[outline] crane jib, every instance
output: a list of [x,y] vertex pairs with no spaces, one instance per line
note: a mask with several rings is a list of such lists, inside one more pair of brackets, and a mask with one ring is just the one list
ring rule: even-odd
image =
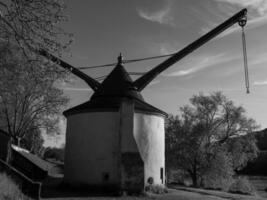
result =
[[222,32],[236,23],[241,21],[245,18],[247,13],[247,9],[242,9],[242,10],[234,15],[230,18],[207,33],[184,48],[151,70],[138,79],[134,82],[134,85],[138,91],[140,91],[144,89],[157,75],[189,54],[210,40],[218,35]]

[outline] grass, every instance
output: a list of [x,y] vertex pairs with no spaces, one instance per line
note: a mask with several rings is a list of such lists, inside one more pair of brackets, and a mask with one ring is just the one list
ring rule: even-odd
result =
[[255,188],[257,191],[258,195],[259,195],[266,198],[267,200],[267,176],[244,176],[248,178],[248,179]]
[[21,192],[18,185],[8,176],[4,173],[0,173],[0,199],[3,200],[30,200],[30,199],[24,196]]
[[231,185],[229,189],[229,192],[242,194],[255,195],[256,193],[256,191],[254,187],[246,177],[237,177]]

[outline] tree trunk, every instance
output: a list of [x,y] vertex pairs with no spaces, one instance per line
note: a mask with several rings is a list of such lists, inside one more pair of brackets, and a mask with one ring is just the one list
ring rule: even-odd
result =
[[199,186],[198,185],[198,182],[196,173],[192,173],[191,176],[194,188],[195,187]]
[[20,147],[21,145],[21,138],[19,137],[14,137],[12,143],[17,146]]
[[17,139],[17,146],[20,147],[21,147],[21,138],[19,136]]
[[197,170],[197,160],[195,157],[194,160],[193,171],[191,175],[191,176],[193,184],[194,187],[198,187],[198,183]]

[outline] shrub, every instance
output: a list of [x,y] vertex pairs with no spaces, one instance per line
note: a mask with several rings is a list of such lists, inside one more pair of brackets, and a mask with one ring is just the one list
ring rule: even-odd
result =
[[168,183],[173,184],[183,185],[186,186],[191,186],[192,184],[192,182],[191,177],[183,170],[178,169],[174,170],[170,170],[168,173]]
[[225,152],[221,151],[217,151],[219,152],[216,152],[216,157],[211,160],[210,165],[208,169],[204,174],[202,177],[202,181],[201,186],[208,189],[214,189],[228,191],[229,187],[232,183],[233,182],[233,178],[232,177],[234,173],[232,168],[230,156]]
[[150,192],[156,194],[163,194],[168,192],[166,188],[167,187],[163,187],[165,186],[154,184],[156,185],[148,185],[145,187],[145,191],[148,192]]
[[247,178],[243,177],[238,177],[231,185],[229,189],[230,192],[235,193],[245,194],[254,195],[255,193],[255,189],[251,184]]
[[0,173],[0,199],[3,200],[25,200],[27,199],[21,192],[18,186],[13,181],[12,179],[5,174],[4,173]]

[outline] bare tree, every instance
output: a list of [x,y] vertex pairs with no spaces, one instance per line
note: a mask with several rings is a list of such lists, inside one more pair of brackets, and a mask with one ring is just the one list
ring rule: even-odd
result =
[[40,49],[44,49],[52,53],[58,53],[68,46],[71,41],[71,34],[66,33],[59,25],[61,23],[66,21],[67,17],[63,13],[65,6],[61,0],[0,0],[0,37],[2,40],[11,42],[17,45],[27,53],[33,52]]
[[68,47],[72,40],[72,35],[64,31],[61,27],[63,22],[66,22],[67,18],[64,13],[65,6],[62,0],[0,0],[0,54],[1,58],[0,63],[0,127],[7,131],[18,144],[22,141],[23,145],[30,149],[36,148],[25,143],[30,143],[31,138],[36,138],[33,134],[39,134],[40,128],[46,129],[48,133],[52,133],[57,132],[57,125],[58,115],[61,111],[61,107],[66,104],[67,98],[63,96],[63,91],[57,87],[60,81],[68,79],[68,74],[57,66],[42,58],[37,52],[41,49],[45,50],[49,52],[59,54]]
[[5,45],[0,48],[0,58],[1,56],[0,65],[0,128],[4,130],[19,144],[19,141],[28,133],[38,129],[45,129],[49,133],[53,133],[57,132],[58,120],[62,107],[68,102],[67,98],[63,95],[63,91],[57,87],[58,83],[66,78],[66,73],[61,71],[55,72],[55,68],[49,65],[44,65],[44,63],[39,61],[29,62],[24,56],[18,48]]

